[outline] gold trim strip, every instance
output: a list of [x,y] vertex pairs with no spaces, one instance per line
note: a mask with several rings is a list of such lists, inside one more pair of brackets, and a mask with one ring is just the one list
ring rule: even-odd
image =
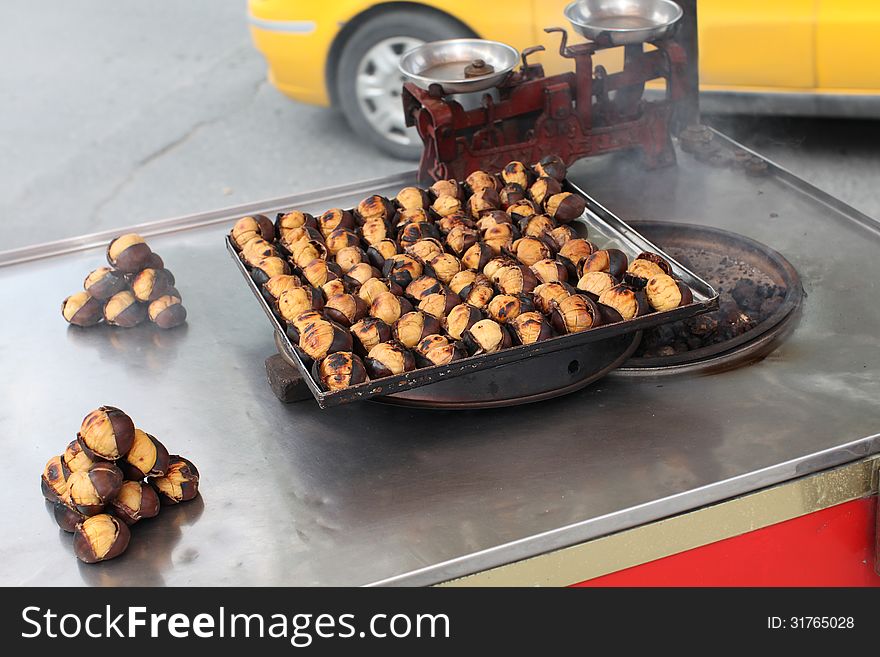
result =
[[872,457],[689,512],[517,562],[508,564],[439,584],[443,586],[566,586],[735,536],[873,494],[875,466],[880,462],[880,458]]

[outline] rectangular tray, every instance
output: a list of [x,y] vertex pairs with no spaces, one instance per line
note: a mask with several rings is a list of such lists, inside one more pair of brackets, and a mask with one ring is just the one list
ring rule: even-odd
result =
[[583,215],[571,224],[578,232],[603,248],[619,248],[631,260],[641,252],[650,251],[662,256],[672,265],[673,273],[692,289],[694,300],[692,304],[664,312],[659,312],[573,334],[558,336],[529,345],[519,345],[493,353],[473,356],[444,365],[420,368],[413,371],[365,382],[339,391],[327,392],[313,379],[310,368],[299,357],[286,331],[284,323],[277,317],[232,245],[227,234],[226,241],[227,249],[270,322],[321,408],[326,408],[382,395],[387,395],[539,355],[582,346],[590,343],[679,320],[713,310],[718,307],[718,294],[710,285],[676,261],[571,182],[566,180],[565,189],[583,196],[588,204]]

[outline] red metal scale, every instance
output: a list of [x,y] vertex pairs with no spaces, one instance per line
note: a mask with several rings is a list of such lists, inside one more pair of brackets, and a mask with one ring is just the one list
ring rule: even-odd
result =
[[[593,54],[613,46],[593,41],[569,46],[567,30],[554,26],[544,30],[561,34],[560,55],[575,61],[575,71],[546,77],[541,64],[528,64],[528,56],[543,50],[543,45],[523,50],[521,69],[512,73],[497,88],[499,99],[495,100],[489,92],[483,95],[481,107],[465,111],[460,103],[445,95],[440,84],[431,84],[427,90],[407,81],[402,89],[407,126],[416,126],[424,144],[419,173],[423,181],[451,178],[461,180],[476,169],[496,172],[513,159],[533,164],[546,154],[557,154],[569,165],[578,159],[624,149],[639,148],[643,152],[645,165],[651,168],[675,163],[675,157],[670,138],[670,120],[674,104],[686,96],[685,50],[671,38],[652,42],[656,49],[646,50],[644,43],[625,45],[624,70],[609,75],[602,66],[593,67]],[[665,94],[662,99],[649,101],[642,98],[646,82],[665,79]]]

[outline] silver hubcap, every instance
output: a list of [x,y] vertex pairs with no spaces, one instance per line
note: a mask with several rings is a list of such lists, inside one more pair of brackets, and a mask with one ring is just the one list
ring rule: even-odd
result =
[[410,37],[401,36],[388,38],[377,43],[366,52],[358,67],[356,82],[356,95],[361,110],[373,129],[390,141],[407,146],[416,143],[419,138],[415,128],[406,128],[401,100],[401,87],[404,79],[398,68],[399,59],[403,53],[424,43],[424,41]]

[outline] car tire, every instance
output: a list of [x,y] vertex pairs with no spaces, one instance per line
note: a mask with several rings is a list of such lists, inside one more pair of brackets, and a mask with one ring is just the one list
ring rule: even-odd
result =
[[345,44],[340,56],[336,78],[338,103],[352,129],[387,154],[400,159],[418,159],[422,150],[422,143],[414,128],[405,128],[400,93],[403,79],[397,68],[397,62],[404,51],[425,42],[446,39],[476,36],[461,24],[451,18],[441,14],[414,9],[400,9],[375,16],[357,28]]

